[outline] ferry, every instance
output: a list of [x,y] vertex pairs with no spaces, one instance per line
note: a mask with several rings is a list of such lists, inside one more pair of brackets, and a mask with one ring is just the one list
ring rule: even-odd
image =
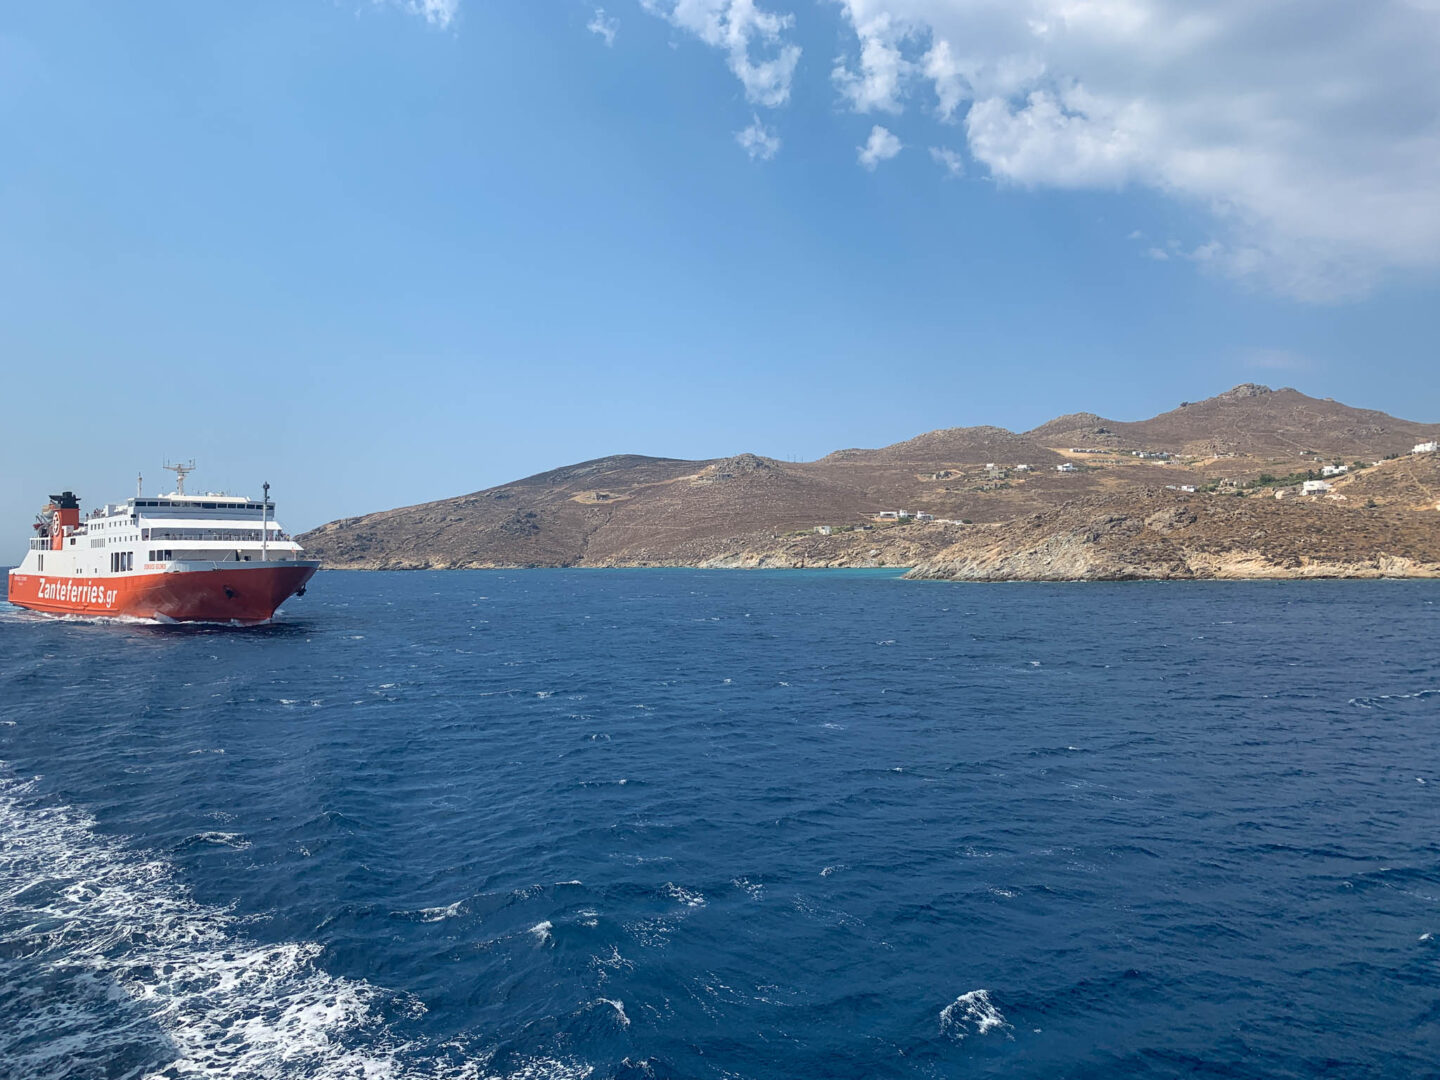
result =
[[79,497],[69,490],[53,496],[39,515],[24,563],[9,572],[9,602],[21,607],[51,614],[87,617],[127,617],[162,621],[255,624],[270,620],[279,606],[291,596],[302,595],[320,563],[304,558],[302,548],[275,521],[267,482],[262,500],[213,493],[185,494],[185,475],[195,468],[193,464],[164,466],[178,474],[175,493],[145,498],[138,479],[136,497],[97,508],[82,517]]

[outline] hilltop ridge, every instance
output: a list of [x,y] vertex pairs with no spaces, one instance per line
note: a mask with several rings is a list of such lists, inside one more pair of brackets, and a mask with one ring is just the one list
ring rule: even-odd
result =
[[[932,560],[957,542],[957,530],[1019,521],[1092,499],[1126,501],[1154,491],[1243,492],[1262,477],[1319,475],[1322,465],[1373,463],[1440,436],[1440,425],[1418,423],[1300,393],[1249,383],[1142,421],[1114,421],[1092,412],[1069,413],[1023,433],[987,425],[939,429],[876,449],[845,449],[810,462],[785,462],[748,452],[700,461],[620,453],[560,467],[470,494],[331,522],[304,535],[301,541],[329,567],[378,568],[658,565],[914,565]],[[1350,511],[1383,504],[1428,522],[1423,467],[1402,483],[1397,474],[1337,477],[1335,500]],[[902,522],[873,520],[883,511],[913,515]],[[1352,484],[1357,497],[1337,498]]]

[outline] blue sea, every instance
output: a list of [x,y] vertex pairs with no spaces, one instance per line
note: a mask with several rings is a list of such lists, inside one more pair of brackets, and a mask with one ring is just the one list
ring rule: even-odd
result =
[[480,1078],[1407,1077],[1440,1075],[1440,581],[975,585],[900,581],[893,572],[659,571],[324,573],[268,627],[241,629],[91,623],[0,613],[0,1077],[11,1078]]

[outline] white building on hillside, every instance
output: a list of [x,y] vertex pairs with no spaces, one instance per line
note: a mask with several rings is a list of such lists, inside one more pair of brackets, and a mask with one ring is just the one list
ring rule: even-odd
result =
[[1347,465],[1342,464],[1338,465],[1326,465],[1322,467],[1322,476],[1328,477],[1347,473],[1349,468]]
[[1418,444],[1413,448],[1412,453],[1431,453],[1440,452],[1440,442],[1432,441],[1423,442]]
[[1332,489],[1332,485],[1328,482],[1324,480],[1305,480],[1302,485],[1302,493],[1306,495],[1314,495],[1328,492]]
[[1057,472],[1066,473],[1073,473],[1079,471],[1078,467],[1072,463],[1066,462],[1055,466]]

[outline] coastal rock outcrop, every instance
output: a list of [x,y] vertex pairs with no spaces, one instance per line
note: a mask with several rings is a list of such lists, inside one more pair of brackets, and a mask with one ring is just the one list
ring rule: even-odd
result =
[[1161,491],[1135,492],[1083,500],[1013,522],[970,529],[933,559],[918,564],[907,577],[977,581],[1043,581],[1314,577],[1440,577],[1440,514],[1378,509],[1360,512],[1319,500],[1294,502]]

